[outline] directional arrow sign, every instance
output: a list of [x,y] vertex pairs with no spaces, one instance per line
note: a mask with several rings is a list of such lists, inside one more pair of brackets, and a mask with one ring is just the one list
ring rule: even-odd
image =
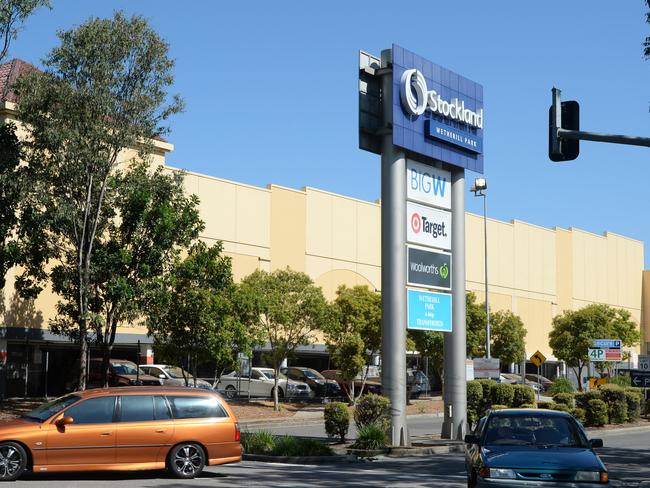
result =
[[650,387],[650,372],[644,371],[633,370],[631,373],[631,380],[633,385],[639,387]]

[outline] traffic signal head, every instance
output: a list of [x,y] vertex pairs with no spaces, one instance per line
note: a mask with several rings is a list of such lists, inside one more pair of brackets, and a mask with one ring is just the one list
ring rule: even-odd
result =
[[[549,109],[549,158],[553,161],[557,162],[573,160],[577,158],[579,154],[579,139],[558,138],[557,129],[574,130],[579,132],[579,103],[576,101],[567,101],[556,104],[555,102]],[[560,114],[555,113],[554,108],[559,109]]]

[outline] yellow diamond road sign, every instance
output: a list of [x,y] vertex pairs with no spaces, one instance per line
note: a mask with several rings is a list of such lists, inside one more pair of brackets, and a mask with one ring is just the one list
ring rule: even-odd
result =
[[540,351],[536,351],[530,358],[530,360],[536,367],[540,367],[546,360],[546,358]]

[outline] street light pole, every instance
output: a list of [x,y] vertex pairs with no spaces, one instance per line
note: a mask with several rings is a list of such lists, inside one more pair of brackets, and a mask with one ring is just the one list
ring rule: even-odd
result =
[[476,178],[475,182],[470,191],[474,193],[475,197],[483,197],[484,223],[484,263],[485,299],[486,325],[486,357],[491,359],[491,338],[490,327],[489,306],[488,283],[488,261],[487,238],[487,198],[484,191],[487,189],[487,181],[483,178]]

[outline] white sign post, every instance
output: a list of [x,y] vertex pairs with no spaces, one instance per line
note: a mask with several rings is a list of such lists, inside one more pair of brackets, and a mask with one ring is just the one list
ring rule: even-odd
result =
[[646,355],[639,355],[638,358],[638,369],[642,371],[650,371],[650,356]]

